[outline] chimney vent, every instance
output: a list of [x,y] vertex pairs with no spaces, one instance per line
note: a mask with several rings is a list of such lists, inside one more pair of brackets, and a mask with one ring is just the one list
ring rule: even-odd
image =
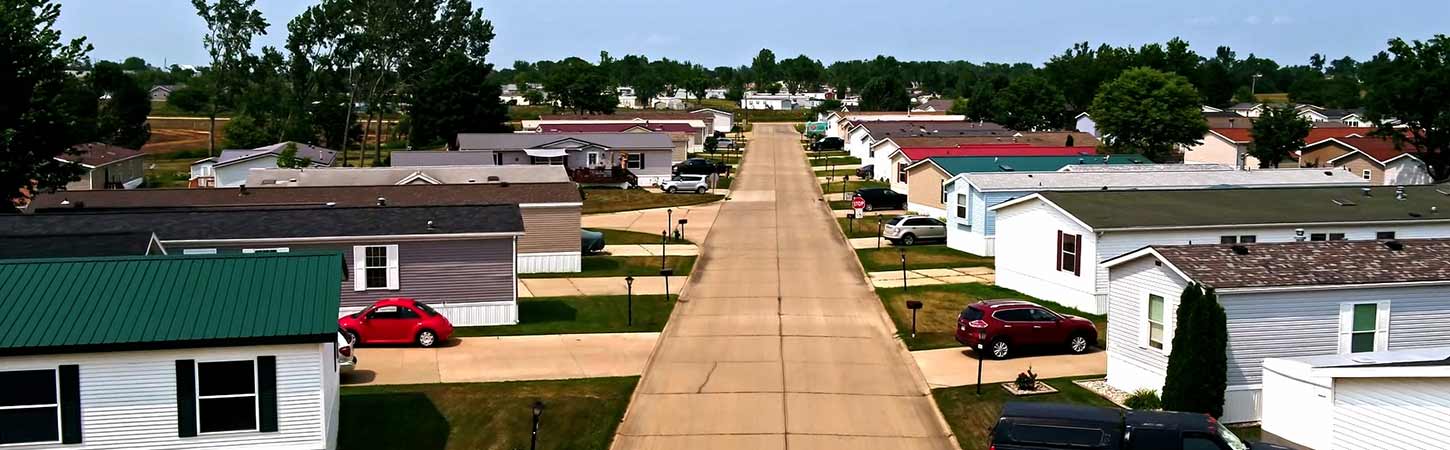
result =
[[1300,228],[1296,228],[1294,231],[1295,237],[1295,242],[1303,242],[1305,239],[1305,233],[1304,229]]
[[384,197],[379,196],[376,200],[377,206],[383,207],[382,206],[387,206],[387,201],[385,197]]
[[426,222],[426,226],[429,231],[430,229],[430,231],[435,229],[434,222],[435,221],[430,220]]
[[1235,255],[1246,255],[1250,253],[1247,247],[1243,245],[1234,245],[1230,248]]
[[72,204],[71,203],[68,199],[63,199],[60,203],[60,205],[64,206],[68,206]]

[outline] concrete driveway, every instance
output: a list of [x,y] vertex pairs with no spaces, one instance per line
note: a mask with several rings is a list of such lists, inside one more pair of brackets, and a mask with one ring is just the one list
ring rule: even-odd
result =
[[[688,219],[685,229],[685,239],[695,242],[703,242],[713,226],[722,202],[714,202],[708,204],[667,208],[584,215],[581,222],[583,228],[601,228],[618,229],[646,233],[658,236],[665,229],[667,220],[671,222],[672,226],[678,227],[678,220],[682,218]],[[666,209],[672,210],[668,215]]]
[[[1025,372],[1029,368],[1042,379],[1106,374],[1106,351],[1098,350],[1080,355],[1048,355],[1020,357],[1004,360],[983,359],[983,384],[1014,381],[1019,373]],[[911,353],[921,371],[932,388],[963,386],[977,383],[977,360],[973,353],[962,347],[917,351]]]
[[660,333],[618,333],[614,334],[591,334],[456,338],[446,346],[428,349],[409,347],[370,347],[357,349],[358,365],[352,372],[342,374],[343,385],[448,383],[563,379],[639,375],[643,369]]

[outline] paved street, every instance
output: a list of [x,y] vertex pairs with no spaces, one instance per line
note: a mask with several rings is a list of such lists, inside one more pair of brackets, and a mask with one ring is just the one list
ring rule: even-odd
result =
[[799,137],[789,124],[756,124],[753,142],[730,200],[722,205],[682,299],[655,349],[614,443],[615,449],[875,449],[950,449],[955,447],[924,380],[903,346],[891,337],[890,325],[846,242],[836,231],[798,146]]
[[628,376],[640,374],[658,337],[659,333],[612,333],[608,334],[588,334],[458,338],[440,348],[392,347],[369,347],[357,349],[358,364],[353,371],[343,374],[341,380],[344,385],[483,382]]

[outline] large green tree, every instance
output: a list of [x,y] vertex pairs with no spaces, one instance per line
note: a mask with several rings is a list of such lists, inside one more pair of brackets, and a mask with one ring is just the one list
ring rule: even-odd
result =
[[1100,89],[1090,109],[1090,113],[1104,139],[1101,146],[1110,153],[1140,153],[1155,161],[1166,161],[1174,159],[1178,148],[1199,143],[1209,127],[1203,117],[1199,95],[1183,76],[1148,68],[1135,68],[1127,71]]
[[58,162],[55,158],[74,151],[69,148],[81,142],[71,129],[76,120],[64,105],[67,82],[73,80],[66,72],[67,66],[77,62],[91,49],[82,38],[63,43],[60,31],[54,27],[60,12],[60,5],[46,0],[13,0],[0,3],[0,87],[0,154],[0,187],[11,204],[21,201],[29,191],[57,189],[80,177],[82,169],[77,165]]
[[906,111],[910,106],[910,96],[906,87],[899,78],[882,76],[873,79],[867,83],[861,93],[860,108],[866,111]]
[[1397,38],[1389,41],[1389,49],[1377,55],[1360,69],[1366,86],[1364,100],[1368,118],[1379,125],[1378,133],[1400,141],[1407,141],[1429,165],[1436,179],[1450,178],[1450,36],[1437,35],[1425,41],[1405,41]]
[[1028,75],[1013,79],[1007,87],[996,93],[993,99],[991,116],[995,122],[1013,130],[1028,131],[1055,129],[1061,127],[1066,120],[1068,111],[1065,98],[1061,92],[1043,78],[1033,75]]
[[247,81],[252,42],[257,35],[265,35],[268,24],[255,6],[255,0],[192,0],[193,6],[206,25],[207,31],[202,41],[211,59],[211,64],[208,68],[214,79],[206,85],[212,91],[208,93],[209,149],[214,154],[216,142],[216,118],[221,107],[233,105]]
[[410,125],[409,142],[412,147],[423,147],[446,143],[451,150],[457,150],[457,133],[484,132],[512,132],[511,128],[505,124],[508,108],[499,102],[500,88],[487,79],[492,67],[479,61],[475,61],[460,53],[450,53],[437,62],[427,76],[423,77],[411,90],[416,101],[409,108]]
[[121,66],[109,63],[102,63],[95,66],[90,77],[94,91],[101,100],[98,108],[97,131],[96,140],[126,148],[139,149],[149,140],[150,130],[147,120],[151,110],[149,90],[140,86],[134,77],[124,72]]
[[612,114],[618,105],[618,96],[613,90],[608,78],[594,65],[582,59],[571,57],[552,65],[547,71],[543,84],[545,89],[551,97],[559,101],[559,106],[577,113]]
[[1278,167],[1279,163],[1290,158],[1293,153],[1303,147],[1304,141],[1313,126],[1309,121],[1301,117],[1292,105],[1267,107],[1254,122],[1250,131],[1254,142],[1248,150],[1248,154],[1258,159],[1260,168]]
[[1228,337],[1225,311],[1218,303],[1214,290],[1191,282],[1183,292],[1174,317],[1176,324],[1161,398],[1164,410],[1203,413],[1216,417],[1222,417],[1227,383],[1227,353]]
[[753,60],[750,68],[754,75],[754,80],[757,88],[780,81],[780,76],[775,54],[770,49],[761,49]]

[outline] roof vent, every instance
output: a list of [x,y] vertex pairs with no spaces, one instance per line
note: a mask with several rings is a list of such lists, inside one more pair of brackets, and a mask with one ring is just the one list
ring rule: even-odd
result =
[[1372,195],[1372,189],[1368,187],[1362,187],[1361,190],[1362,195],[1366,197],[1371,197]]
[[1011,172],[1016,170],[1012,167],[1008,165],[999,165],[999,169],[1005,172]]
[[1331,201],[1333,201],[1336,205],[1341,206],[1354,206],[1357,204],[1351,200],[1343,199],[1335,199]]
[[68,199],[63,199],[60,203],[60,205],[64,206],[68,206],[72,204],[71,203]]
[[378,197],[376,200],[377,206],[386,206],[387,202],[386,198],[384,197]]
[[1242,245],[1234,245],[1230,248],[1235,255],[1245,255],[1249,254],[1249,250],[1246,246]]
[[1404,244],[1397,240],[1391,240],[1384,242],[1385,247],[1386,247],[1390,250],[1395,251],[1399,251],[1404,249]]
[[325,205],[326,207],[331,208],[336,206],[337,205],[336,202],[326,202]]
[[500,177],[491,175],[486,178],[486,181],[491,182],[496,182],[500,181]]
[[1408,212],[1409,216],[1417,218],[1424,216],[1420,213],[1416,212]]
[[1333,171],[1323,171],[1324,175],[1333,177]]
[[243,185],[239,185],[238,195],[241,196],[248,195],[248,193],[247,188],[245,184],[241,184]]
[[509,185],[509,183],[505,181],[499,183],[499,186],[504,187],[508,187]]
[[435,221],[430,220],[426,222],[426,226],[429,231],[430,229],[430,231],[435,229],[434,222]]

